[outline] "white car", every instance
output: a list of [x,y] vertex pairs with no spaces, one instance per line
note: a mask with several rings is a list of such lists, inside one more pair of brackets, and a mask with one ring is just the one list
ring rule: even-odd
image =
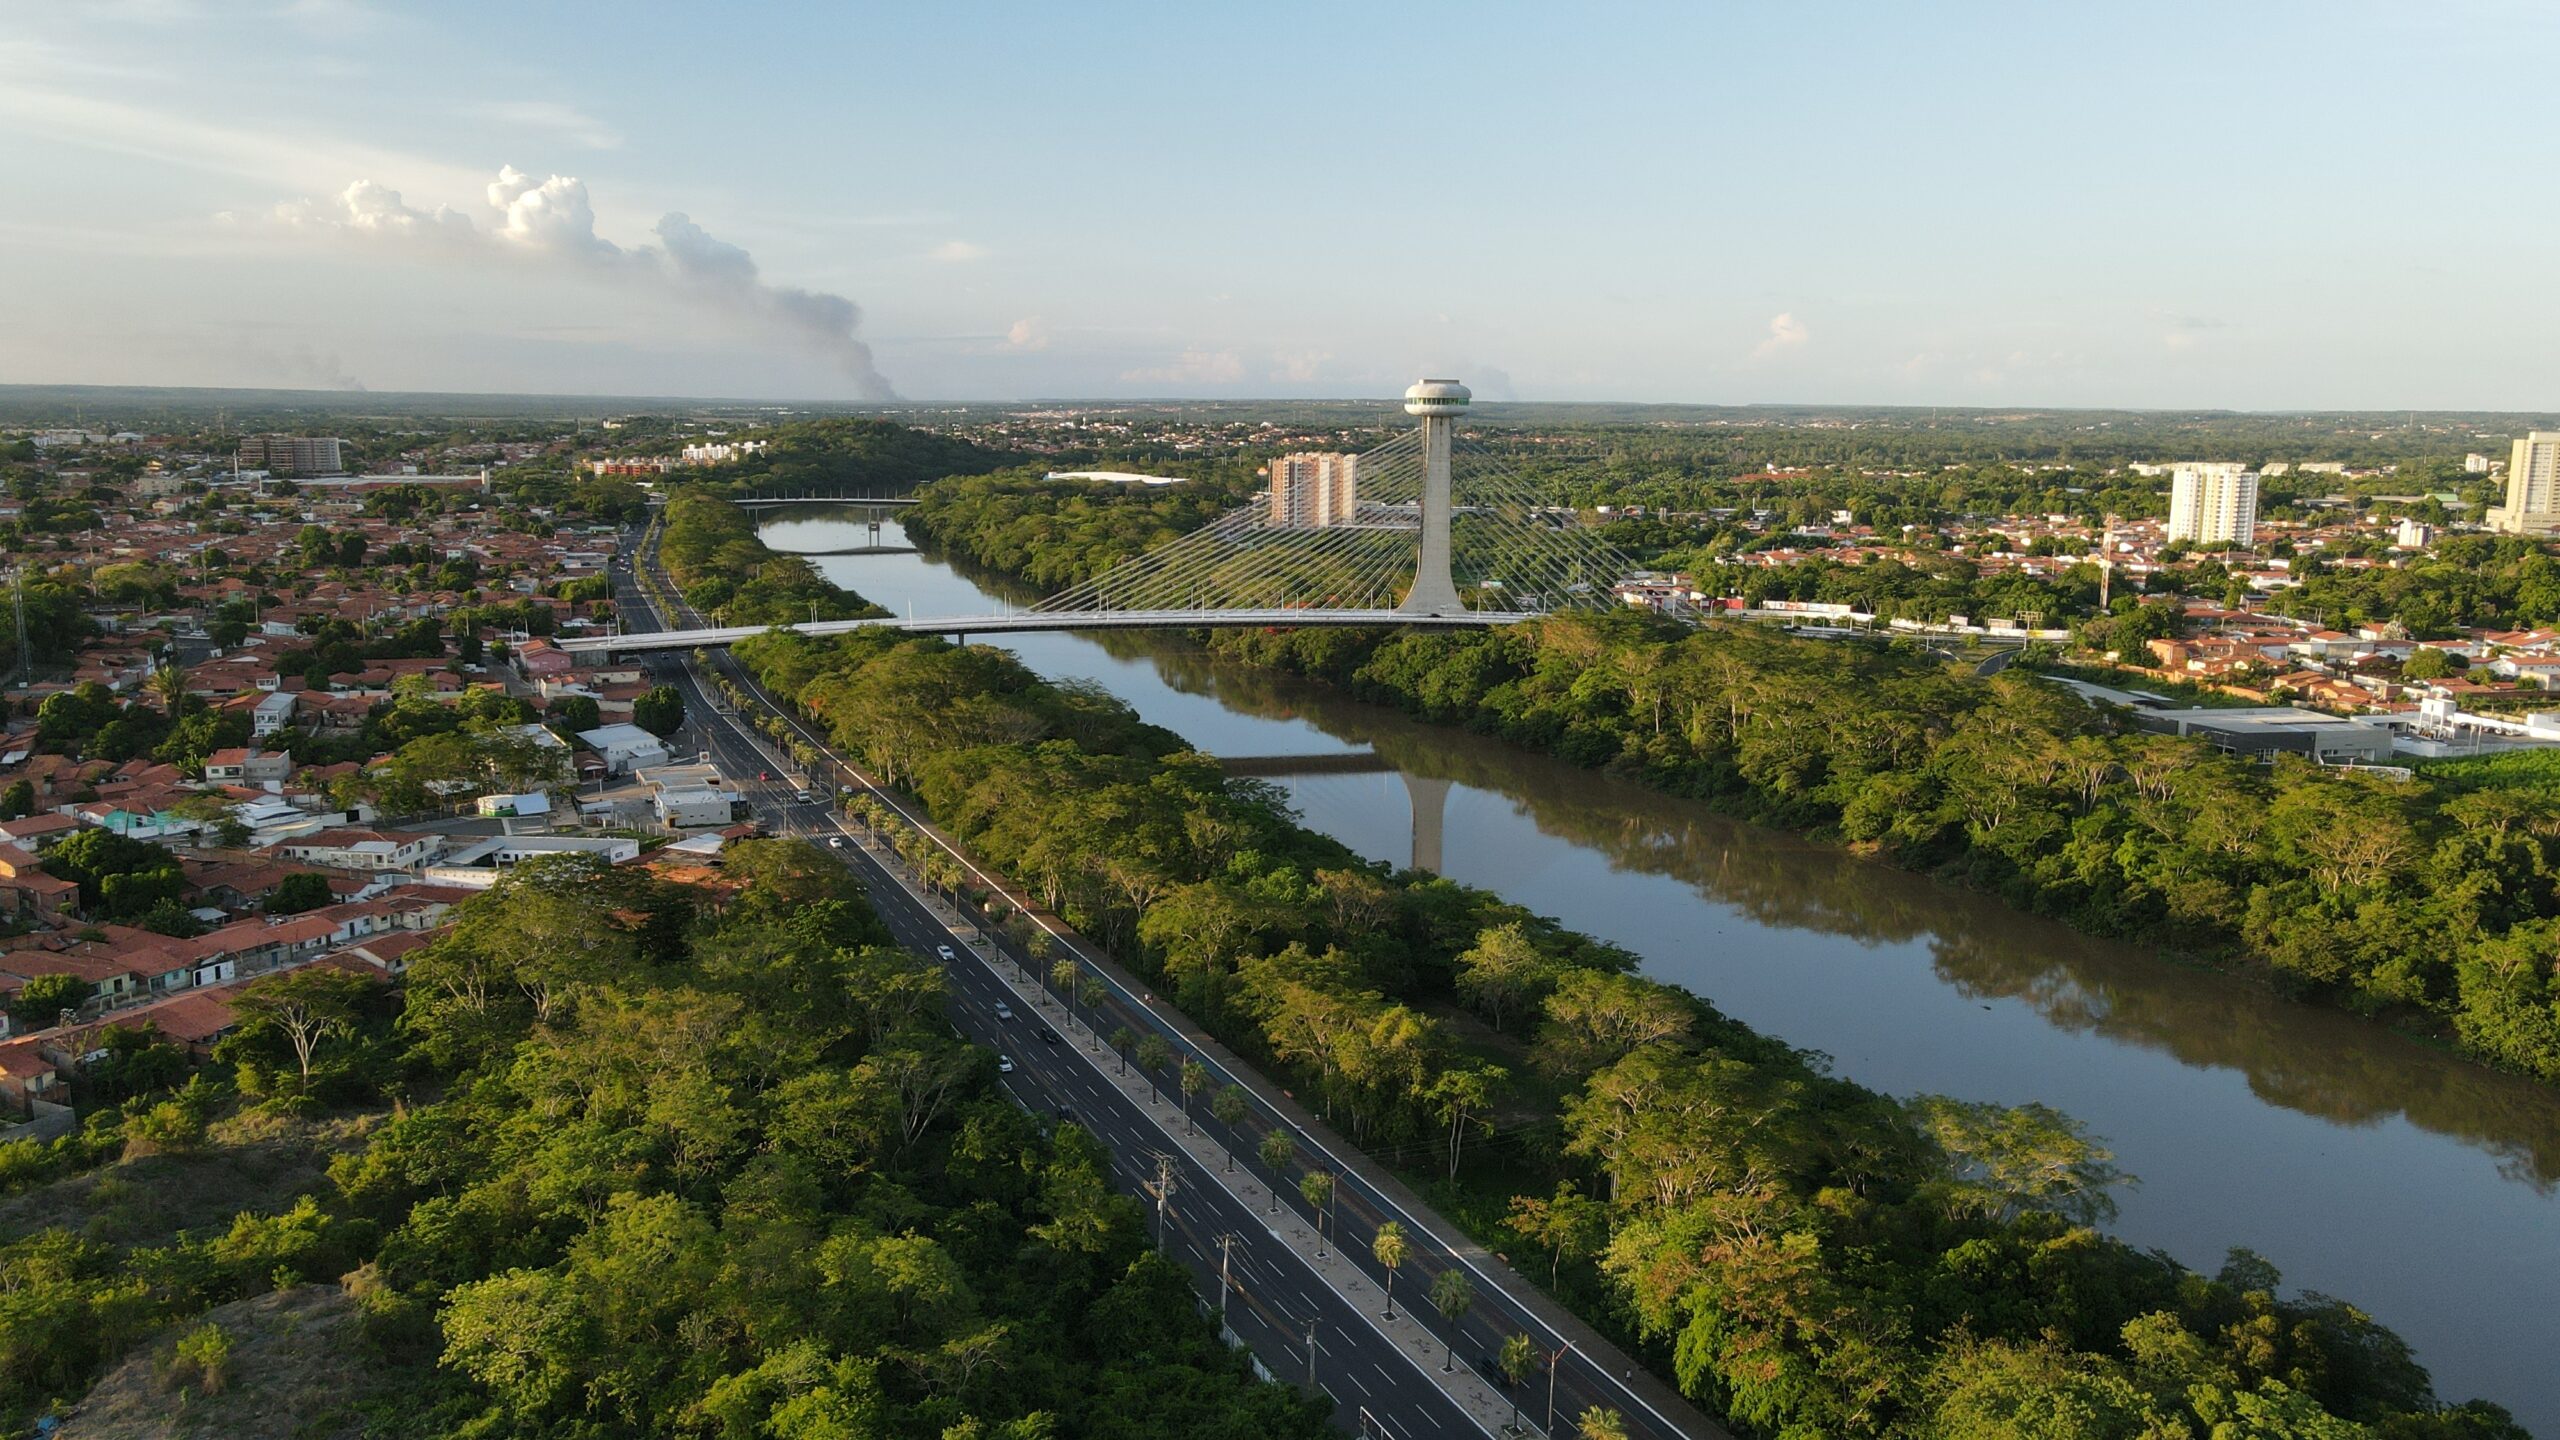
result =
[[846,848],[846,837],[839,835],[828,837],[827,843],[830,848],[839,849]]
[[1003,1022],[1011,1022],[1016,1017],[1008,1003],[998,1002],[994,1009],[995,1018]]
[[1009,1055],[999,1053],[997,1067],[1000,1073],[1012,1073],[1016,1068]]
[[937,946],[936,953],[941,960],[948,962],[956,960],[956,955],[952,947],[948,945]]

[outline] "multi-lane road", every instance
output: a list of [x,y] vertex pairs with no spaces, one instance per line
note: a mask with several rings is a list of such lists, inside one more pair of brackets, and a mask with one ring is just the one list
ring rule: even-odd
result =
[[[1632,1437],[1715,1436],[1723,1433],[1521,1282],[1307,1121],[1261,1076],[1243,1068],[1100,958],[1075,951],[1107,985],[1107,999],[1096,1012],[1044,997],[1033,961],[914,889],[895,858],[858,844],[828,802],[800,802],[792,762],[730,707],[690,659],[658,659],[662,679],[685,695],[688,730],[775,831],[818,839],[859,874],[898,943],[928,956],[949,949],[950,1017],[965,1036],[1010,1058],[1013,1068],[998,1079],[1017,1102],[1044,1118],[1069,1114],[1112,1154],[1116,1179],[1161,1221],[1164,1252],[1187,1266],[1213,1304],[1223,1288],[1225,1324],[1275,1379],[1318,1386],[1337,1402],[1340,1427],[1352,1433],[1409,1438],[1500,1433],[1516,1410],[1534,1433],[1553,1412],[1563,1433],[1591,1406],[1618,1411]],[[1093,1037],[1121,1025],[1165,1038],[1258,1101],[1232,1134],[1206,1113],[1186,1118],[1172,1094],[1156,1102],[1136,1071]],[[1297,1194],[1295,1173],[1280,1178],[1275,1197],[1256,1157],[1262,1136],[1277,1127],[1293,1133],[1300,1161],[1338,1176],[1325,1261],[1310,1255],[1315,1218]],[[1412,1239],[1411,1257],[1395,1276],[1398,1322],[1384,1321],[1370,1239],[1386,1220],[1399,1221]],[[1510,1388],[1490,1362],[1504,1339],[1525,1332],[1551,1367]],[[1425,1299],[1435,1276],[1450,1267],[1467,1270],[1476,1298],[1454,1324],[1436,1315]],[[627,565],[616,568],[617,605],[626,628],[657,628],[663,620]],[[825,739],[775,707],[805,745],[825,751]],[[767,701],[741,670],[728,669],[731,680]],[[1169,1168],[1171,1199],[1159,1208],[1154,1196]],[[832,795],[833,780],[811,776],[819,793]],[[1233,1174],[1216,1146],[1233,1146]]]

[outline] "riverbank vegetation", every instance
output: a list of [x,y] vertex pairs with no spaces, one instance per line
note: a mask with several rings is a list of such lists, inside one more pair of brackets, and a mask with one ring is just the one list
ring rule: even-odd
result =
[[[2020,674],[1977,679],[1906,647],[1788,637],[1750,626],[1694,625],[1631,613],[1557,619],[1486,633],[1216,632],[1208,642],[1218,653],[1334,683],[1364,698],[1623,774],[1757,821],[1816,833],[1985,891],[2100,935],[2149,943],[2266,971],[2295,992],[2437,1029],[2479,1058],[2551,1081],[2560,1074],[2560,824],[2518,787],[2385,780],[2284,761],[2269,768],[2220,754],[2201,742],[2138,733],[2065,692]],[[918,528],[981,564],[1030,552],[1059,568],[1079,543],[1131,523],[1103,517],[1056,532],[1026,531],[1029,496],[985,479],[928,490]],[[1168,501],[1142,497],[1121,504],[1169,521]],[[2521,555],[2509,579],[2530,591],[2535,555]]]
[[817,619],[843,619],[883,613],[828,583],[807,559],[774,551],[763,545],[747,512],[697,489],[674,492],[666,505],[658,549],[665,568],[686,601],[703,614],[735,626]]
[[2201,742],[2135,732],[2064,692],[2024,675],[1974,679],[1908,650],[1795,639],[1744,626],[1693,627],[1632,614],[1556,620],[1475,636],[1349,634],[1337,631],[1219,637],[1222,652],[1325,679],[1422,716],[1534,746],[1586,766],[1609,767],[1757,820],[1832,836],[2100,933],[2263,966],[2290,987],[2364,1011],[2428,1017],[2477,1056],[2547,1079],[2560,1079],[2560,1007],[2550,957],[2560,946],[2560,828],[2528,793],[2326,771],[2288,758],[2268,767],[2218,753]]
[[[2102,1147],[2059,1114],[1924,1098],[1907,1105],[1831,1075],[1822,1061],[1747,1030],[1692,996],[1632,974],[1632,957],[1486,894],[1424,873],[1390,871],[1297,824],[1266,786],[1232,778],[1106,696],[1045,683],[1003,653],[875,632],[822,640],[774,631],[734,652],[771,690],[794,697],[840,746],[920,798],[940,823],[1383,1159],[1400,1165],[1491,1245],[1542,1259],[1560,1298],[1641,1345],[1684,1391],[1752,1435],[2422,1436],[2519,1435],[2492,1407],[2441,1408],[2401,1342],[2343,1301],[2281,1298],[2273,1271],[2246,1253],[2209,1278],[2101,1234],[2118,1176]],[[1924,738],[1870,722],[1869,740],[1886,747]],[[1754,759],[1752,774],[1788,771],[1784,751]]]
[[[794,841],[733,846],[724,890],[702,890],[573,859],[528,865],[463,907],[458,925],[418,955],[401,992],[322,966],[259,982],[249,995],[327,981],[224,1042],[219,1079],[100,1112],[0,1210],[0,1411],[10,1426],[74,1400],[115,1357],[178,1336],[164,1376],[121,1375],[115,1407],[130,1411],[139,1386],[176,1414],[220,1388],[226,1412],[264,1415],[258,1433],[511,1437],[674,1436],[1263,1437],[1315,1440],[1323,1417],[1285,1387],[1258,1382],[1197,1314],[1184,1272],[1150,1252],[1141,1211],[1109,1188],[1107,1156],[1072,1125],[1047,1132],[994,1089],[992,1055],[960,1042],[940,1016],[940,974],[889,940],[841,866]],[[261,1342],[241,1301],[282,1291],[294,1311],[331,1312],[341,1288],[356,1314],[284,1348]],[[255,1148],[344,1111],[361,1118],[293,1149],[297,1164],[254,1166]],[[316,1041],[306,1076],[292,1036]],[[150,1201],[152,1224],[121,1218]]]

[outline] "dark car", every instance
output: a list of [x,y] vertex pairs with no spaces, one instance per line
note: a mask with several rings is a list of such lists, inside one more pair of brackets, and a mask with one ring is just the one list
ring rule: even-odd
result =
[[1042,1041],[1054,1045],[1061,1043],[1062,1038],[1058,1032],[1045,1025],[1038,1029],[1037,1034]]
[[1062,1104],[1056,1107],[1055,1114],[1060,1121],[1073,1124],[1077,1118],[1072,1106]]

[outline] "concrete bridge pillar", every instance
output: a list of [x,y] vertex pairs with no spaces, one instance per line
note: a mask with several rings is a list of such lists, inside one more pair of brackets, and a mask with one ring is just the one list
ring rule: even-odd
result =
[[1400,771],[1400,776],[1408,792],[1411,810],[1411,868],[1437,874],[1443,873],[1443,831],[1446,799],[1452,782],[1444,778],[1417,775],[1409,771]]

